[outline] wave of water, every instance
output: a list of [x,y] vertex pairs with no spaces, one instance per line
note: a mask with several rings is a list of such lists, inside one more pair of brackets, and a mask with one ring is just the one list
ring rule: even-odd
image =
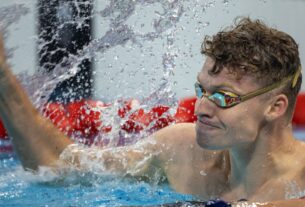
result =
[[[189,1],[185,0],[109,0],[100,11],[94,8],[93,1],[80,1],[75,0],[59,3],[57,10],[58,14],[67,14],[58,17],[60,23],[53,31],[43,30],[34,37],[37,47],[37,55],[45,55],[50,42],[57,41],[61,41],[63,34],[61,29],[73,24],[76,28],[89,27],[87,19],[100,17],[108,24],[104,32],[101,36],[95,37],[86,45],[75,54],[70,53],[67,57],[63,57],[59,63],[55,65],[50,62],[46,62],[37,68],[33,74],[29,75],[26,71],[17,75],[21,83],[28,94],[35,107],[41,111],[43,107],[58,84],[74,76],[80,69],[80,64],[85,60],[90,60],[94,62],[98,55],[106,55],[108,51],[121,47],[131,47],[144,53],[144,55],[152,55],[150,49],[154,45],[156,41],[162,40],[165,49],[158,54],[152,54],[155,56],[159,56],[161,60],[157,65],[161,66],[158,72],[161,76],[151,87],[149,93],[142,93],[141,99],[138,106],[134,109],[128,112],[125,119],[120,117],[117,112],[125,104],[121,100],[125,94],[119,94],[114,97],[121,97],[116,100],[112,100],[112,104],[105,108],[103,108],[101,119],[105,125],[112,126],[112,130],[107,135],[103,134],[99,134],[96,138],[98,143],[100,139],[109,139],[109,146],[116,146],[122,136],[135,142],[140,137],[148,136],[153,123],[148,126],[137,135],[133,134],[122,133],[121,126],[128,118],[131,113],[140,108],[147,112],[153,107],[159,105],[169,106],[171,109],[166,112],[163,116],[169,115],[174,116],[178,102],[176,95],[172,90],[173,84],[170,79],[174,74],[176,66],[176,59],[179,55],[179,52],[175,45],[177,30],[182,29],[177,26],[186,13],[192,13],[194,6],[200,8],[201,12],[206,12],[209,8],[215,6],[215,1],[211,0],[207,1],[203,4],[198,1],[194,1],[194,5],[190,5]],[[13,5],[0,8],[0,30],[3,34],[6,41],[10,35],[9,29],[18,22],[31,11],[26,4],[15,4]],[[131,17],[137,16],[141,8],[152,8],[154,14],[152,19],[145,23],[141,23],[140,29],[129,23]],[[82,8],[93,7],[93,12],[88,16],[82,16]],[[14,51],[18,48],[7,48],[8,60],[14,58]],[[49,32],[53,33],[51,39],[46,40],[40,37]],[[76,12],[73,17],[69,17],[70,8],[76,8]],[[145,69],[139,69],[136,71],[153,76]],[[46,68],[52,64],[53,70],[47,72]],[[198,22],[203,28],[209,24],[207,23]],[[146,26],[143,24],[149,24],[149,31],[142,29]],[[117,80],[117,85],[122,84],[125,80]],[[194,20],[198,17],[198,13],[194,12],[193,16]],[[97,107],[89,109],[96,111],[102,110]],[[51,53],[60,52],[60,48]],[[38,4],[36,13],[40,9]],[[123,69],[120,73],[126,73]],[[150,45],[147,50],[146,45]],[[135,95],[139,92],[135,90]]]
[[[172,76],[175,66],[175,59],[177,55],[173,49],[174,45],[175,26],[179,21],[184,12],[184,1],[172,0],[135,0],[131,1],[119,0],[113,0],[109,1],[105,8],[100,11],[95,10],[91,15],[85,18],[81,17],[81,6],[90,6],[93,2],[88,0],[83,2],[71,1],[60,5],[59,12],[67,7],[72,6],[79,9],[73,20],[69,19],[61,19],[62,23],[53,31],[52,39],[47,41],[38,37],[47,31],[43,31],[35,37],[38,47],[37,55],[46,49],[49,43],[55,40],[59,41],[62,35],[60,29],[64,27],[68,24],[72,24],[79,28],[87,26],[86,18],[92,18],[97,15],[108,21],[109,25],[103,36],[97,37],[91,41],[75,54],[70,54],[61,60],[58,64],[54,65],[54,69],[50,72],[46,72],[44,66],[51,63],[46,62],[38,68],[34,74],[29,75],[25,72],[18,74],[18,78],[29,95],[34,105],[41,110],[44,105],[57,85],[75,75],[80,69],[80,65],[85,59],[94,60],[97,54],[104,54],[108,51],[119,46],[123,47],[128,43],[140,48],[147,42],[153,42],[159,38],[166,38],[166,45],[167,51],[163,54],[159,54],[162,58],[162,76],[158,82],[154,86],[155,90],[149,94],[144,95],[140,107],[148,111],[154,106],[159,105],[165,105],[174,108],[167,113],[174,113],[177,103],[177,99],[172,89],[172,85],[169,81],[170,76]],[[141,31],[134,30],[132,25],[127,24],[127,20],[136,13],[136,7],[145,7],[157,4],[161,7],[156,13],[158,18],[152,20],[153,24],[153,31],[144,33]],[[13,24],[17,22],[24,16],[28,14],[29,10],[24,3],[5,7],[0,9],[0,26],[5,38],[9,35],[8,28]],[[112,134],[114,138],[119,132],[119,124],[123,122],[118,120],[117,109],[122,106],[114,103],[120,103],[113,100],[114,104],[109,106],[108,110],[103,112],[108,117],[113,116],[109,125],[113,126]],[[8,59],[12,58],[14,52],[14,48],[8,48]],[[58,51],[51,51],[55,53]]]
[[[196,33],[211,24],[207,21],[202,21],[199,16],[215,6],[218,1],[214,0],[203,1],[193,0],[191,7],[188,0],[109,0],[103,9],[94,11],[88,18],[101,17],[108,25],[102,36],[96,37],[75,54],[70,54],[54,67],[51,72],[46,72],[43,65],[38,68],[35,73],[30,75],[26,72],[18,74],[18,78],[29,95],[34,105],[40,110],[47,101],[57,85],[75,75],[80,70],[79,66],[86,58],[96,62],[96,56],[105,54],[115,48],[130,46],[145,52],[150,53],[149,49],[143,49],[146,44],[152,45],[160,39],[164,40],[166,50],[154,55],[161,57],[160,69],[161,77],[155,83],[153,90],[148,93],[144,93],[138,107],[148,111],[155,105],[165,105],[173,108],[166,113],[173,115],[177,106],[177,98],[172,89],[173,85],[169,79],[175,74],[177,56],[181,55],[175,46],[177,30],[182,29],[177,27],[178,24],[184,16],[190,16],[196,26]],[[18,161],[14,158],[7,159],[0,159],[0,204],[13,205],[33,205],[33,201],[38,205],[59,206],[69,206],[73,205],[96,206],[145,205],[192,199],[192,197],[175,193],[169,186],[150,185],[143,182],[136,182],[105,174],[101,175],[94,172],[88,173],[70,172],[69,176],[63,177],[60,184],[54,184],[54,179],[58,179],[58,175],[53,175],[50,170],[45,170],[39,176],[23,171]],[[110,139],[109,146],[116,146],[121,135],[120,127],[125,120],[118,116],[117,110],[125,104],[119,99],[113,102],[107,109],[103,109],[102,122],[113,127],[107,138]],[[9,28],[20,20],[30,12],[26,4],[17,4],[0,8],[0,29],[5,39],[9,38]],[[155,10],[156,17],[149,22],[152,26],[150,31],[143,31],[136,28],[128,22],[130,18],[137,15],[137,8],[153,6],[159,9]],[[295,182],[288,183],[286,198],[295,198],[305,194]],[[59,29],[71,24],[81,27],[88,26],[85,19],[80,15],[75,17],[72,22],[68,19],[62,19],[62,24],[58,26]],[[38,50],[37,55],[49,43],[39,38],[39,33],[35,38]],[[71,1],[67,3],[79,8],[85,5],[93,5],[92,1],[88,0],[83,2]],[[17,48],[7,48],[8,59],[14,58],[14,53]],[[54,31],[53,40],[60,39],[61,34],[60,30]],[[140,68],[135,73],[141,72],[150,75],[146,70]],[[139,137],[143,137],[149,133],[145,129]],[[220,0],[225,5],[230,4],[229,0]],[[100,163],[92,163],[92,169]],[[114,60],[118,61],[120,57],[114,57]],[[119,80],[121,85],[125,80]],[[91,110],[100,110],[98,107]],[[136,136],[125,134],[123,136]],[[200,7],[199,12],[195,8]],[[140,24],[140,28],[146,26]],[[108,69],[114,67],[110,65]],[[127,72],[123,70],[119,73]],[[115,97],[120,97],[119,93]],[[147,126],[148,130],[152,126]],[[48,31],[40,31],[43,33]],[[125,94],[121,94],[123,98]]]

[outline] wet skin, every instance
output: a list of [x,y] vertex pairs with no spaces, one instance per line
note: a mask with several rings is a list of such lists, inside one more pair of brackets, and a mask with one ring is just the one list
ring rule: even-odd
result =
[[[264,97],[256,97],[245,102],[243,102],[231,108],[225,109],[218,107],[208,99],[204,98],[196,101],[195,112],[198,117],[198,121],[196,125],[196,129],[198,144],[204,148],[209,149],[225,149],[235,147],[251,145],[256,138],[262,124],[264,124],[264,110],[266,110],[267,105],[263,105]],[[205,89],[209,94],[219,90],[223,90],[242,95],[255,90],[260,87],[251,77],[245,76],[240,80],[237,80],[235,76],[231,74],[225,69],[219,74],[211,75],[210,70],[214,67],[214,62],[211,58],[207,58],[203,68],[198,76],[198,81]]]
[[[302,200],[296,200],[284,201],[287,192],[293,191],[288,185],[293,180],[300,189],[305,189],[304,163],[305,157],[305,147],[303,143],[294,139],[290,123],[285,116],[288,104],[287,96],[274,92],[251,99],[229,109],[221,109],[207,99],[198,100],[195,109],[199,121],[195,124],[179,124],[165,128],[155,133],[152,137],[142,140],[135,145],[115,149],[83,148],[76,146],[76,150],[69,151],[72,142],[46,119],[41,116],[33,106],[10,69],[6,62],[2,40],[0,37],[0,117],[13,140],[11,140],[24,168],[32,170],[39,170],[39,166],[48,166],[56,171],[63,166],[68,166],[85,170],[89,170],[87,163],[82,163],[79,158],[84,155],[96,162],[100,162],[105,170],[141,178],[145,177],[150,178],[156,173],[162,174],[177,191],[197,195],[204,199],[208,199],[217,197],[230,201],[234,201],[243,198],[253,201],[272,201],[271,203],[260,206],[292,206],[296,207],[305,205]],[[238,81],[224,69],[221,73],[215,76],[207,73],[214,64],[212,59],[208,58],[198,77],[200,84],[211,94],[217,87],[241,94],[245,94],[260,87],[251,77],[245,76]],[[60,156],[64,153],[69,155],[65,157]]]
[[[288,105],[287,97],[274,91],[246,101],[228,109],[221,109],[208,99],[204,98],[196,101],[195,112],[199,118],[195,126],[190,125],[181,130],[171,142],[177,142],[178,138],[184,134],[180,144],[171,147],[171,149],[178,149],[175,155],[184,152],[180,159],[186,162],[179,166],[186,166],[184,170],[179,169],[187,183],[181,181],[182,177],[177,180],[174,174],[171,182],[180,191],[199,195],[204,198],[219,197],[230,200],[236,200],[243,198],[259,201],[265,201],[285,198],[289,181],[294,180],[300,188],[304,188],[304,167],[300,167],[304,154],[304,143],[294,139],[290,124],[285,115]],[[209,72],[215,62],[208,57],[198,77],[198,81],[209,94],[220,89],[242,95],[262,87],[254,81],[252,77],[246,75],[239,80],[225,69],[219,74],[212,76]],[[179,146],[195,146],[189,150],[179,149]],[[207,159],[194,159],[199,154]],[[198,176],[201,168],[206,176]],[[192,163],[187,167],[187,160]],[[179,131],[179,126],[173,130]],[[196,148],[196,143],[202,148]]]

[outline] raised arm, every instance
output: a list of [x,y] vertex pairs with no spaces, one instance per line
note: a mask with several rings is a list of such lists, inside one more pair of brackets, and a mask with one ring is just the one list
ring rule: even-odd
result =
[[12,140],[13,146],[22,164],[25,169],[37,170],[39,166],[51,166],[58,167],[59,163],[69,164],[73,167],[77,168],[79,167],[88,170],[96,167],[105,171],[129,174],[133,176],[141,176],[147,174],[152,173],[155,159],[159,151],[155,147],[157,146],[153,138],[148,138],[144,141],[142,141],[133,146],[123,147],[108,149],[103,149],[96,147],[86,147],[79,145],[70,145],[74,143],[55,127],[49,120],[42,116],[34,107],[23,89],[16,78],[12,73],[9,66],[6,61],[5,52],[2,39],[0,37],[0,117]]
[[36,170],[39,165],[46,165],[48,166],[53,165],[67,145],[73,143],[48,120],[40,115],[38,111],[34,107],[16,78],[12,73],[8,64],[7,65],[2,35],[0,38],[0,117],[12,140],[14,149],[21,161],[24,168]]
[[[188,163],[188,156],[192,155],[194,150],[190,147],[185,147],[185,145],[192,146],[186,142],[186,137],[194,137],[194,130],[185,130],[185,127],[170,127],[161,130],[151,137],[141,141],[132,146],[107,149],[103,149],[96,147],[85,147],[78,145],[70,145],[74,143],[61,132],[47,119],[39,114],[20,85],[18,81],[11,71],[6,61],[2,38],[0,38],[0,117],[12,140],[13,146],[22,163],[23,167],[27,169],[37,170],[39,166],[57,166],[61,163],[68,164],[73,167],[88,170],[96,170],[96,166],[99,170],[128,174],[132,176],[149,176],[157,170],[159,173],[165,172],[168,178],[175,181],[176,173],[180,171],[178,167],[182,161]],[[191,133],[185,133],[185,131],[191,131]]]

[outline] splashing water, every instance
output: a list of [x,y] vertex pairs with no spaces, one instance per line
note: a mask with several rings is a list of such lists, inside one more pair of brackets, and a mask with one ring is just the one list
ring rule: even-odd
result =
[[[121,127],[128,119],[129,115],[140,109],[149,112],[154,106],[161,105],[169,106],[171,108],[161,116],[174,115],[177,107],[177,98],[172,89],[171,78],[174,74],[177,67],[177,59],[181,54],[175,44],[177,40],[176,32],[185,28],[177,26],[183,17],[187,15],[197,23],[194,32],[199,34],[201,30],[211,24],[206,20],[199,19],[200,12],[205,12],[216,5],[217,0],[210,0],[202,2],[195,0],[193,6],[186,0],[109,0],[105,8],[99,11],[95,10],[91,16],[85,18],[81,17],[79,8],[85,5],[93,5],[92,1],[79,2],[73,1],[66,4],[73,4],[79,11],[74,19],[61,19],[62,23],[58,26],[59,30],[69,24],[73,24],[80,28],[86,26],[87,18],[100,17],[109,24],[103,35],[96,37],[75,54],[69,54],[58,63],[51,72],[45,72],[43,64],[32,76],[26,73],[18,74],[19,79],[36,107],[42,111],[43,107],[58,84],[72,77],[80,70],[80,66],[83,61],[89,59],[97,62],[96,56],[105,56],[115,48],[128,48],[141,51],[144,55],[159,56],[159,67],[152,69],[161,74],[161,78],[149,77],[153,82],[149,84],[150,88],[148,93],[143,92],[140,87],[131,95],[140,94],[141,100],[122,119],[117,112],[125,106],[124,98],[126,98],[126,94],[116,94],[112,104],[104,107],[86,105],[88,111],[102,112],[101,120],[105,126],[111,126],[112,130],[106,134],[101,133],[94,139],[96,144],[107,139],[108,152],[114,153],[121,153],[120,148],[111,148],[118,145],[122,137],[126,140],[125,144],[134,143],[143,137],[148,136],[154,123],[152,122],[137,134],[130,134],[122,132]],[[0,178],[0,185],[1,189],[7,189],[0,196],[13,199],[25,196],[32,198],[40,196],[52,198],[54,206],[63,205],[79,204],[93,206],[101,205],[114,206],[119,204],[130,205],[129,200],[133,199],[134,205],[142,205],[146,203],[158,203],[158,196],[163,196],[163,203],[181,199],[191,199],[191,196],[183,196],[172,193],[171,189],[165,188],[157,188],[156,185],[150,186],[142,182],[137,183],[136,187],[127,182],[118,179],[113,173],[105,172],[101,161],[105,155],[101,154],[100,161],[90,160],[90,153],[85,152],[82,158],[82,163],[93,173],[69,171],[69,176],[58,177],[48,169],[41,169],[37,176],[23,171],[19,165],[13,167],[12,173],[5,173]],[[0,28],[6,39],[9,35],[8,27],[19,21],[24,16],[28,14],[29,10],[25,4],[17,4],[12,6],[0,8]],[[144,7],[156,8],[154,19],[150,20],[151,26],[149,31],[141,30],[145,27],[144,23],[140,24],[140,29],[130,24],[129,20],[135,16]],[[123,79],[116,82],[113,74],[109,73],[115,66],[115,62],[120,62],[121,55],[115,55],[112,62],[103,71],[107,74],[104,79],[110,79],[120,88],[132,86]],[[68,190],[50,191],[51,187],[47,189],[47,194],[40,193],[43,186],[36,183],[48,183],[52,186],[55,179],[68,186]],[[287,198],[295,198],[305,194],[294,182],[287,187]],[[144,64],[140,63],[136,71],[131,71],[127,76],[135,78],[139,72],[145,76],[151,76],[155,74],[147,70]],[[158,54],[154,54],[154,43],[163,39],[164,50]],[[39,51],[50,43],[36,37]],[[61,35],[60,30],[54,32],[52,41],[60,39]],[[14,52],[17,48],[8,48],[8,59],[13,58]],[[137,167],[128,171],[131,175],[137,173]],[[124,66],[119,73],[125,73],[129,66]],[[206,171],[200,170],[200,176],[207,176]],[[63,192],[70,192],[69,196],[63,199]],[[67,200],[64,203],[54,203],[54,200]],[[231,2],[227,0],[220,0],[226,6]],[[147,154],[142,161],[149,159],[152,154]],[[0,162],[2,166],[7,162],[12,165],[11,160]],[[158,181],[160,175],[156,172],[154,180]],[[40,189],[35,191],[37,196],[30,189],[36,189],[36,184]],[[82,201],[82,193],[89,195]],[[96,190],[85,189],[94,185]],[[18,186],[14,189],[9,189],[9,185]],[[60,5],[64,12],[65,6],[69,7],[69,5]],[[195,11],[189,15],[185,11]],[[140,168],[142,163],[140,162],[136,165]],[[154,200],[149,200],[147,194]],[[136,195],[130,199],[129,195]],[[127,161],[122,160],[122,165]],[[5,165],[2,169],[8,169]],[[45,205],[45,201],[39,203]],[[189,54],[193,53],[190,48]],[[190,46],[185,44],[186,48]]]
[[[16,5],[8,6],[0,8],[0,30],[2,34],[4,39],[6,39],[8,36],[8,28],[13,24],[19,21],[21,17],[27,14],[28,14],[29,10],[26,6],[22,4],[20,4]],[[7,56],[8,59],[12,58],[13,53],[16,48],[10,48],[6,50]]]
[[[122,132],[121,127],[127,120],[130,114],[141,108],[146,112],[150,111],[152,107],[159,105],[169,106],[170,110],[162,115],[166,117],[167,114],[174,115],[177,105],[177,99],[170,82],[170,77],[174,75],[174,70],[176,66],[175,61],[178,56],[179,51],[175,48],[175,34],[178,28],[176,26],[185,12],[183,4],[186,1],[170,0],[134,0],[130,1],[120,0],[110,0],[105,8],[99,11],[95,10],[89,17],[83,18],[81,15],[81,7],[85,5],[93,6],[91,1],[80,2],[76,1],[72,1],[61,4],[58,9],[59,13],[69,13],[69,8],[71,3],[77,9],[76,16],[69,20],[69,15],[64,16],[58,21],[61,22],[53,32],[52,39],[47,41],[39,37],[50,31],[44,30],[35,38],[38,50],[37,55],[46,49],[51,41],[60,41],[62,36],[61,29],[70,24],[76,25],[77,29],[88,26],[86,20],[97,16],[109,23],[108,27],[102,36],[96,37],[75,54],[69,53],[67,57],[62,58],[58,64],[52,66],[54,69],[48,72],[44,68],[54,63],[47,62],[40,66],[34,73],[30,75],[26,72],[20,73],[17,76],[36,108],[42,111],[50,96],[58,84],[74,76],[80,69],[80,65],[85,59],[94,60],[98,54],[102,56],[114,48],[131,46],[149,54],[161,57],[161,67],[158,73],[162,74],[161,78],[155,81],[151,91],[142,95],[142,99],[137,106],[127,113],[124,119],[117,114],[118,110],[124,106],[124,94],[120,94],[116,95],[117,99],[110,105],[102,108],[98,107],[86,106],[90,110],[104,113],[100,118],[105,126],[111,126],[112,130],[106,134],[100,133],[95,139],[95,143],[102,142],[99,140],[107,140],[108,147],[117,146],[122,137],[130,143],[136,142],[139,138],[148,136],[154,123],[144,126],[144,130],[137,134],[130,134]],[[0,29],[6,40],[9,35],[9,28],[30,12],[25,4],[16,4],[14,5],[0,8]],[[139,8],[151,6],[158,9],[153,13],[155,18],[150,21],[152,26],[149,32],[144,31],[136,28],[127,21],[138,14]],[[154,54],[148,50],[143,49],[145,44],[153,45],[155,41],[165,38],[163,54]],[[42,179],[53,178],[49,170],[42,170]],[[7,48],[9,61],[13,57],[15,48]],[[93,168],[98,165],[93,163],[89,162]],[[118,56],[115,56],[114,61],[120,60]],[[149,74],[143,66],[143,72]],[[52,53],[57,52],[62,49],[58,49]]]
[[[109,52],[115,48],[123,47],[133,50],[137,49],[145,55],[154,57],[161,56],[159,64],[161,67],[156,66],[152,72],[147,70],[144,62],[138,63],[140,69],[129,72],[129,76],[136,75],[141,72],[149,78],[150,83],[144,82],[133,92],[141,96],[138,105],[126,113],[125,117],[118,116],[117,111],[124,107],[124,98],[129,98],[123,92],[116,95],[113,104],[101,108],[96,106],[86,105],[85,110],[97,112],[102,112],[101,120],[104,126],[112,126],[112,130],[107,134],[100,133],[96,138],[95,143],[99,143],[103,139],[108,140],[109,146],[117,146],[122,136],[131,143],[135,142],[140,137],[148,136],[154,124],[154,121],[147,126],[142,126],[145,129],[136,135],[122,132],[121,127],[128,119],[131,114],[140,109],[147,113],[155,106],[162,105],[167,106],[171,109],[163,113],[162,117],[171,116],[175,114],[178,101],[175,93],[173,92],[172,87],[175,83],[171,83],[170,79],[174,74],[176,66],[176,60],[179,55],[180,51],[175,44],[177,40],[177,32],[185,29],[177,26],[181,19],[189,15],[184,12],[188,11],[192,11],[189,19],[197,21],[196,31],[201,29],[209,25],[208,21],[197,20],[201,12],[205,12],[211,7],[215,7],[216,1],[212,0],[201,3],[195,0],[192,5],[189,1],[169,0],[110,0],[105,4],[103,9],[99,10],[94,9],[91,15],[84,17],[80,14],[83,7],[90,7],[95,8],[91,0],[81,2],[75,1],[64,2],[60,3],[57,9],[59,24],[53,32],[52,39],[46,40],[39,38],[50,30],[43,30],[35,39],[37,43],[38,55],[45,50],[51,41],[61,41],[64,35],[61,29],[70,25],[76,25],[76,28],[89,27],[87,19],[100,17],[107,25],[103,34],[93,39],[75,54],[70,53],[57,64],[49,62],[44,63],[34,74],[30,75],[25,72],[18,74],[18,78],[29,95],[34,105],[42,112],[51,94],[58,84],[74,76],[80,70],[80,66],[84,60],[101,61],[96,59],[99,54],[102,58]],[[11,25],[17,22],[24,16],[28,14],[29,10],[25,4],[17,4],[0,8],[0,28],[6,38],[9,34],[8,29]],[[144,19],[146,15],[141,13],[142,8],[148,8],[153,11],[153,18],[145,22],[140,22],[140,27],[130,24],[130,20],[140,14]],[[126,82],[123,77],[120,81],[115,80],[113,76],[120,75],[116,73],[112,75],[104,68],[105,79],[109,79],[119,88],[131,87],[132,83]],[[160,54],[156,54],[153,50],[154,44],[162,39],[163,49]],[[12,59],[15,48],[8,48],[8,59]],[[72,5],[76,9],[76,13],[72,18],[70,9]],[[114,63],[120,61],[120,56],[116,54],[113,58]],[[47,73],[44,68],[51,65],[54,69]],[[149,93],[143,91],[144,85],[149,85]],[[129,66],[124,66],[119,73],[125,73]],[[146,23],[151,25],[147,32],[144,28]],[[158,79],[153,76],[157,73],[162,75]],[[108,68],[112,70],[114,66],[110,62]],[[222,1],[222,3],[227,5],[229,1]],[[52,51],[52,53],[60,52],[61,48],[56,51]]]
[[[168,1],[160,0],[156,1],[142,0],[134,1],[112,0],[103,10],[94,12],[91,16],[84,18],[80,16],[81,11],[80,8],[86,4],[92,4],[92,1],[79,2],[75,1],[66,3],[58,8],[58,12],[66,13],[71,3],[78,11],[72,22],[70,18],[60,19],[61,24],[58,26],[58,30],[55,30],[51,40],[46,41],[42,39],[37,38],[38,46],[38,50],[43,50],[50,42],[60,39],[61,35],[60,30],[68,24],[73,24],[80,28],[86,26],[86,18],[91,18],[95,15],[98,15],[109,21],[109,28],[103,36],[94,39],[75,54],[69,54],[58,63],[51,72],[47,72],[43,69],[45,65],[53,63],[45,63],[32,75],[28,75],[26,71],[18,75],[18,78],[28,93],[34,105],[41,110],[50,97],[50,95],[59,83],[73,76],[79,71],[80,65],[86,59],[94,59],[97,54],[104,54],[111,49],[120,46],[124,46],[129,43],[141,48],[144,42],[152,42],[158,38],[161,38],[164,34],[167,38],[167,52],[162,56],[163,74],[159,86],[156,84],[155,91],[144,97],[143,106],[147,111],[154,106],[162,104],[172,107],[176,107],[177,101],[169,83],[169,78],[173,73],[175,66],[174,62],[177,55],[171,50],[174,42],[174,32],[173,28],[183,13],[183,8],[182,3],[176,0],[172,1]],[[154,31],[145,33],[134,30],[131,25],[126,23],[129,17],[135,14],[136,7],[140,7],[158,4],[162,7],[162,12],[157,12],[158,18],[153,20],[153,25]],[[1,8],[0,13],[1,21],[0,25],[1,31],[4,31],[4,35],[7,36],[7,28],[12,24],[18,21],[29,12],[25,4],[20,4],[7,7]],[[114,101],[115,104],[111,105],[107,111],[104,111],[105,117],[113,117],[105,122],[109,125],[114,126],[112,132],[111,136],[116,137],[119,131],[118,125],[122,123],[116,113],[119,107],[123,107]],[[14,48],[9,48],[9,54],[13,54]],[[41,35],[50,31],[41,31]],[[12,55],[8,55],[9,60]],[[118,93],[117,97],[121,96]]]
[[[86,45],[75,54],[70,53],[56,64],[49,62],[43,63],[34,73],[30,75],[26,72],[18,74],[18,78],[35,106],[43,113],[44,107],[48,101],[51,94],[58,84],[74,76],[80,70],[80,66],[84,60],[101,61],[96,59],[99,54],[102,57],[115,48],[122,47],[138,50],[145,55],[154,57],[161,56],[159,64],[161,67],[156,66],[153,70],[155,73],[152,73],[146,69],[145,62],[138,63],[141,69],[137,69],[134,74],[141,72],[152,80],[150,84],[144,83],[141,85],[149,85],[150,88],[148,93],[144,91],[141,86],[137,88],[134,94],[140,94],[141,98],[136,107],[126,112],[125,117],[118,116],[118,111],[125,106],[126,93],[117,94],[111,104],[106,107],[92,106],[88,104],[84,106],[86,111],[101,112],[102,116],[99,117],[104,126],[109,126],[113,129],[107,133],[101,132],[95,138],[94,144],[102,143],[106,144],[110,147],[120,145],[122,138],[125,140],[123,144],[134,143],[141,138],[149,136],[155,123],[154,121],[146,125],[140,125],[144,129],[136,134],[123,132],[121,128],[131,115],[140,109],[144,110],[144,113],[148,112],[155,106],[162,105],[171,108],[160,117],[172,116],[175,114],[178,102],[176,95],[172,89],[173,85],[170,80],[174,73],[176,66],[176,60],[180,52],[175,43],[177,39],[176,33],[184,28],[177,26],[182,17],[186,16],[185,11],[193,10],[194,14],[189,18],[198,18],[198,11],[194,10],[194,5],[204,12],[209,8],[215,6],[215,1],[209,1],[202,4],[196,1],[191,5],[188,1],[170,0],[111,0],[106,3],[104,8],[100,10],[96,10],[91,0],[81,2],[75,1],[63,2],[59,4],[57,9],[59,25],[53,30],[51,39],[45,40],[40,37],[51,31],[43,29],[35,38],[38,50],[37,54],[47,55],[45,51],[51,41],[61,41],[64,35],[61,29],[70,25],[76,25],[77,28],[88,27],[88,19],[100,17],[107,24],[105,30],[102,35],[94,38]],[[4,35],[5,39],[9,36],[9,28],[30,12],[25,4],[16,4],[9,6],[0,8],[0,29]],[[130,19],[140,15],[145,19],[145,14],[140,14],[143,7],[153,10],[153,18],[145,22],[140,22],[140,28],[130,23]],[[94,8],[93,12],[88,16],[84,18],[81,14],[81,8],[88,6]],[[154,51],[154,44],[163,39],[163,51],[157,55]],[[127,83],[123,78],[115,83],[122,88],[131,86],[131,83]],[[8,59],[13,58],[15,48],[8,48]],[[210,24],[206,21],[198,21],[203,28]],[[72,5],[78,11],[72,16],[70,9]],[[115,80],[108,71],[104,69],[107,78]],[[115,55],[112,61],[116,62],[121,59],[119,55]],[[51,65],[53,69],[47,73],[46,69]],[[126,73],[126,65],[119,73]],[[143,29],[149,23],[151,27],[147,30]],[[161,74],[160,78],[153,77],[156,73]],[[60,48],[51,53],[61,52]],[[107,67],[113,69],[112,62]]]
[[[105,126],[111,126],[112,130],[106,134],[101,133],[94,139],[97,144],[102,140],[106,140],[109,147],[117,146],[122,137],[132,143],[149,134],[154,123],[144,126],[144,130],[137,134],[130,134],[122,132],[121,127],[128,119],[129,115],[142,108],[146,113],[153,107],[159,105],[169,106],[171,108],[163,116],[175,114],[178,99],[172,89],[176,82],[172,84],[170,80],[177,68],[177,58],[182,55],[191,57],[194,52],[191,45],[186,41],[182,44],[189,49],[188,54],[182,54],[176,44],[179,39],[176,35],[179,31],[185,30],[185,26],[178,25],[184,19],[188,19],[187,24],[195,23],[194,35],[202,35],[202,30],[211,24],[208,20],[199,17],[211,8],[216,7],[218,2],[227,7],[231,1],[225,0],[190,1],[186,0],[109,0],[103,9],[94,11],[90,16],[84,18],[80,15],[82,6],[93,6],[93,1],[88,0],[83,2],[71,1],[60,4],[59,12],[69,12],[70,3],[77,9],[76,16],[72,19],[66,18],[60,19],[60,24],[51,39],[47,42],[37,36],[49,32],[45,30],[35,37],[38,53],[52,41],[59,40],[63,35],[59,30],[71,24],[79,28],[88,26],[86,20],[90,18],[102,18],[106,25],[105,30],[101,36],[95,37],[86,45],[75,54],[70,54],[54,66],[54,70],[46,72],[43,64],[35,73],[30,75],[26,72],[18,74],[18,78],[29,95],[34,105],[42,112],[43,107],[58,84],[74,76],[80,69],[79,65],[87,59],[97,62],[107,58],[107,54],[118,48],[125,48],[130,51],[139,50],[142,56],[160,57],[152,71],[148,71],[144,61],[140,62],[135,71],[128,71],[128,65],[123,66],[118,73],[111,74],[112,70],[116,67],[116,63],[122,61],[122,55],[115,54],[112,62],[105,67],[101,73],[119,88],[132,87],[131,83],[123,79],[116,82],[116,76],[121,77],[123,73],[127,73],[130,80],[140,73],[152,83],[143,83],[149,86],[149,92],[145,92],[139,86],[133,94],[140,96],[141,100],[123,118],[118,115],[117,111],[125,106],[124,99],[129,98],[125,93],[116,94],[112,104],[106,107],[86,105],[86,110],[97,112],[102,112],[101,120]],[[169,187],[161,188],[141,182],[134,184],[123,181],[104,171],[103,166],[98,162],[88,159],[89,153],[82,157],[84,163],[91,170],[92,174],[71,171],[68,176],[59,177],[47,169],[42,168],[38,175],[23,171],[19,163],[13,158],[0,160],[0,206],[2,200],[16,204],[16,199],[24,199],[21,204],[25,205],[37,200],[37,205],[66,206],[76,205],[95,206],[142,205],[162,202],[172,202],[176,200],[189,200],[191,196],[183,196],[173,193]],[[5,40],[10,36],[9,28],[20,20],[30,12],[26,4],[17,4],[0,8],[0,28]],[[286,198],[289,199],[304,196],[305,192],[295,182],[287,183]],[[148,7],[153,11],[153,18],[148,23],[140,20],[146,16],[140,10]],[[164,47],[161,52],[155,54],[154,45],[161,40]],[[52,188],[54,179],[65,184],[67,188]],[[8,59],[14,58],[14,53],[18,48],[7,48]],[[131,24],[131,18],[139,18],[139,25]],[[112,149],[110,147],[109,151],[120,153],[120,148]],[[207,176],[206,171],[200,170],[200,176]],[[136,173],[136,169],[130,169],[129,174]],[[150,159],[151,153],[142,159]],[[155,73],[161,74],[161,77],[154,77]],[[183,68],[189,68],[188,64],[184,63]],[[258,0],[265,4],[267,0]],[[40,184],[49,182],[49,186]],[[157,172],[155,180],[159,180]],[[185,75],[191,72],[186,70]],[[94,189],[87,187],[94,186]]]

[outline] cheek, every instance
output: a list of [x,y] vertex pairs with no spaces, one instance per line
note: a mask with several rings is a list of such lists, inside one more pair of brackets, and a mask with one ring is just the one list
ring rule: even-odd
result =
[[236,115],[232,114],[229,116],[223,117],[227,119],[224,120],[224,122],[227,128],[227,133],[234,141],[243,142],[250,142],[254,141],[257,136],[259,129],[260,123],[261,121],[259,112],[258,112],[254,109],[250,107],[246,108],[241,108],[237,110],[236,110],[235,114]]

